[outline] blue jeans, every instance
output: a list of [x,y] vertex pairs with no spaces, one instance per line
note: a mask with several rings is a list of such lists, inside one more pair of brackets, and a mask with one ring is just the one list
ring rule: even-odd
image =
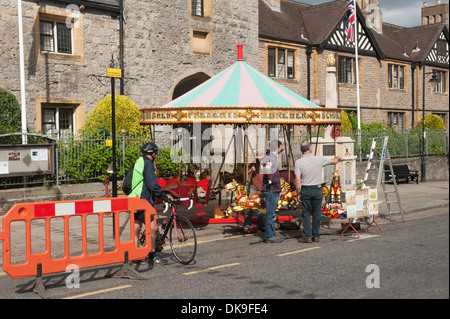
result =
[[[302,214],[303,232],[303,238],[318,237],[320,236],[320,227],[321,211],[323,192],[321,187],[317,186],[302,186],[301,189]],[[312,217],[312,226],[311,223],[311,215]]]
[[265,234],[266,240],[269,239],[276,237],[275,228],[275,224],[274,220],[277,206],[280,196],[279,192],[268,191],[270,192],[263,192],[266,202],[266,209],[265,230]]

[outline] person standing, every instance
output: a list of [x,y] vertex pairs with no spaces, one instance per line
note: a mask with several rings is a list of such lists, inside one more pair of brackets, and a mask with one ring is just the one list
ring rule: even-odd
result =
[[[312,153],[311,146],[308,142],[304,142],[301,146],[302,157],[295,162],[295,185],[297,190],[299,190],[298,199],[302,204],[302,218],[303,230],[302,237],[297,241],[304,243],[319,242],[320,232],[320,224],[322,200],[323,196],[322,185],[322,167],[329,165],[335,165],[343,159],[339,156],[332,159],[320,156],[314,156]],[[311,215],[312,217],[312,225],[311,222]]]
[[265,156],[261,162],[260,173],[263,174],[262,191],[265,197],[266,203],[265,235],[265,243],[279,243],[283,241],[284,237],[277,237],[275,231],[275,223],[274,221],[278,202],[280,197],[281,187],[280,174],[278,170],[277,158],[277,154],[281,153],[281,142],[277,140],[270,141],[270,152]]

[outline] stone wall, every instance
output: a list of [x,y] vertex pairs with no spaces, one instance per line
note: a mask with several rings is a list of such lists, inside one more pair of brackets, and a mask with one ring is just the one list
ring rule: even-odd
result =
[[[40,130],[40,102],[47,101],[51,102],[79,104],[86,115],[98,101],[111,92],[109,81],[101,83],[90,75],[105,77],[112,53],[117,60],[119,56],[119,46],[118,19],[113,19],[111,15],[91,8],[87,8],[81,12],[79,20],[74,25],[80,30],[80,34],[74,41],[74,47],[81,52],[75,56],[60,54],[42,54],[39,49],[38,37],[39,25],[39,14],[52,15],[62,17],[68,16],[66,9],[68,3],[59,3],[55,1],[45,1],[23,0],[22,4],[24,51],[25,62],[27,121],[30,130]],[[18,24],[17,1],[13,0],[2,0],[0,4],[0,27],[2,31],[0,35],[0,87],[12,92],[20,100],[19,44],[18,33]],[[77,118],[75,125],[79,128],[84,123],[84,114]]]
[[[231,65],[237,60],[237,44],[244,44],[244,61],[256,68],[258,37],[258,0],[249,0],[213,1],[212,14],[209,18],[192,18],[189,13],[189,7],[190,1],[173,1],[161,0],[153,1],[131,0],[125,2],[125,16],[127,20],[124,48],[125,52],[125,72],[126,76],[139,79],[134,83],[127,84],[125,88],[126,94],[141,107],[150,107],[161,106],[171,101],[174,87],[185,78],[200,72],[212,77]],[[199,30],[209,33],[211,38],[211,55],[191,54],[191,30]]]
[[[444,181],[449,180],[449,160],[448,156],[429,156],[425,157],[426,163],[426,182],[439,181]],[[417,170],[419,173],[419,180],[420,182],[421,162],[421,157],[413,157],[411,158],[404,158],[392,159],[392,164],[395,165],[407,164],[410,170]],[[356,161],[356,181],[363,179],[367,164],[367,161]]]
[[[258,44],[258,0],[209,0],[212,4],[212,13],[209,18],[192,18],[189,12],[190,1],[146,0],[129,0],[124,2],[125,21],[124,26],[124,57],[125,95],[135,101],[140,108],[160,106],[172,100],[173,88],[185,78],[200,72],[212,77],[232,64],[237,60],[237,44],[244,44],[244,60],[253,67],[257,68]],[[25,65],[27,118],[28,128],[33,131],[41,129],[40,103],[50,102],[78,108],[74,126],[79,129],[96,103],[111,92],[110,80],[106,78],[95,78],[95,76],[105,76],[113,53],[116,66],[119,66],[119,21],[116,14],[87,7],[83,9],[75,25],[76,33],[74,37],[75,56],[60,54],[43,54],[39,48],[39,15],[45,14],[52,17],[58,17],[63,23],[69,14],[66,9],[69,3],[46,0],[22,0]],[[0,87],[13,93],[20,100],[19,44],[18,33],[17,0],[1,0],[0,6]],[[211,55],[191,55],[191,40],[192,30],[199,30],[209,32],[211,39]],[[119,81],[116,81],[116,93],[119,94]]]

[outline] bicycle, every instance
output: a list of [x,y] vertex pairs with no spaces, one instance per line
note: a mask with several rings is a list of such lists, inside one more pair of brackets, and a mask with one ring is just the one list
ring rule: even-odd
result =
[[[190,205],[188,209],[191,209],[193,205],[193,199],[192,196],[187,198],[174,198],[170,204],[166,203],[163,215],[169,207],[171,210],[171,214],[167,222],[162,224],[161,228],[165,231],[161,234],[158,227],[155,240],[156,251],[160,251],[164,248],[162,246],[166,243],[166,239],[168,239],[170,244],[171,250],[174,257],[180,264],[189,264],[194,260],[197,248],[197,240],[194,227],[189,220],[184,216],[180,216],[177,211],[175,205],[185,201],[190,200]],[[140,243],[145,246],[145,233],[140,238]]]

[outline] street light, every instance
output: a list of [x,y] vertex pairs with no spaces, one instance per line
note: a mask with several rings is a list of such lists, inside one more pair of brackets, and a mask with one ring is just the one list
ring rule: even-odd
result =
[[426,173],[425,152],[425,94],[426,90],[425,88],[426,80],[425,82],[426,75],[432,74],[432,78],[428,81],[431,82],[433,86],[440,82],[440,75],[435,69],[431,72],[425,72],[425,65],[423,65],[423,97],[422,118],[422,151],[421,172],[421,182],[426,182]]

